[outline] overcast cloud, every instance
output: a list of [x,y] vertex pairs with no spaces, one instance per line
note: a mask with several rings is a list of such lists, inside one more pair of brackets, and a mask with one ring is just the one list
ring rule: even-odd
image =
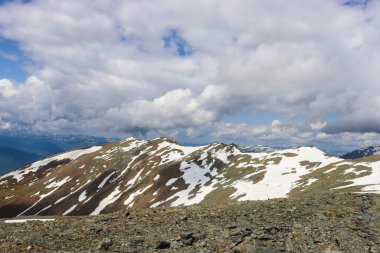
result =
[[[339,145],[361,145],[378,144],[380,137],[380,1],[335,1],[331,0],[255,1],[248,0],[226,1],[213,0],[203,1],[166,0],[156,1],[52,1],[44,0],[28,3],[14,2],[0,6],[0,37],[19,42],[21,49],[33,64],[28,65],[29,78],[22,83],[6,79],[0,80],[0,129],[19,128],[46,131],[66,131],[87,133],[139,135],[171,135],[179,138],[248,141],[253,142],[302,144],[322,141]],[[271,122],[255,117],[257,112],[273,115]],[[236,115],[243,110],[249,112],[243,117]]]

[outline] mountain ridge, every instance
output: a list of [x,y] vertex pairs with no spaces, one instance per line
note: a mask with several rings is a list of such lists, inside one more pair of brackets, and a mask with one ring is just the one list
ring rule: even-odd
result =
[[353,161],[346,160],[328,155],[315,147],[300,147],[266,153],[242,153],[235,144],[214,143],[204,146],[192,147],[179,145],[174,139],[164,137],[151,140],[140,140],[133,138],[98,146],[74,150],[46,158],[0,177],[0,213],[4,218],[20,215],[93,215],[112,212],[132,207],[153,207],[190,205],[198,203],[210,204],[215,203],[233,203],[245,200],[262,200],[328,192],[360,192],[380,193],[380,156],[374,156]]
[[341,158],[346,159],[357,159],[374,155],[379,155],[380,153],[380,146],[370,146],[365,148],[354,150],[341,156]]

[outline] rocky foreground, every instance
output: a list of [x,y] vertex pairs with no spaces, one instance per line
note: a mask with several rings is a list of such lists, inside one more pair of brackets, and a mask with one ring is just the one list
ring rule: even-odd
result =
[[197,205],[186,207],[175,207],[136,209],[128,209],[114,213],[94,216],[46,217],[55,219],[50,221],[28,221],[24,223],[6,223],[10,220],[0,219],[0,252],[126,252],[318,252],[380,252],[380,199],[379,195],[333,194],[328,195],[261,201],[251,201],[221,205]]

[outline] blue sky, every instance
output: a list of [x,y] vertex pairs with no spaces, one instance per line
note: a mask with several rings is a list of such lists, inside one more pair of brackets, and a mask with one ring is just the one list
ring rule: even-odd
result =
[[156,4],[149,0],[135,1],[36,1],[0,1],[0,131],[37,131],[57,133],[75,133],[111,136],[133,136],[149,138],[166,135],[184,142],[202,143],[214,141],[234,142],[244,144],[284,145],[288,146],[314,144],[326,147],[354,147],[380,144],[380,91],[378,71],[380,63],[380,1],[352,0],[296,0],[291,2],[238,0],[233,2],[217,1],[175,1],[163,0]]
[[20,83],[25,81],[28,75],[26,70],[26,66],[29,62],[19,47],[19,44],[15,41],[13,41],[0,37],[0,79],[4,79],[4,78],[8,79],[13,80]]
[[191,56],[193,54],[193,50],[192,49],[186,41],[187,40],[184,40],[176,29],[170,29],[170,30],[167,35],[166,34],[163,38],[164,43],[164,47],[170,49],[174,49],[177,55],[181,57]]
[[370,1],[371,0],[348,0],[343,2],[343,5],[353,7],[360,6],[364,8],[367,6]]

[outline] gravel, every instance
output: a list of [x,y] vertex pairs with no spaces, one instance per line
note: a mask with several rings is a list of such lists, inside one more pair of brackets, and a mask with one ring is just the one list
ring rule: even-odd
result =
[[0,219],[0,252],[146,252],[285,252],[380,252],[380,219],[380,197],[376,195],[336,194],[263,201],[253,201],[212,206],[197,205],[186,207],[143,209],[131,209],[109,214],[94,216],[54,217],[54,221],[15,223],[9,224]]

